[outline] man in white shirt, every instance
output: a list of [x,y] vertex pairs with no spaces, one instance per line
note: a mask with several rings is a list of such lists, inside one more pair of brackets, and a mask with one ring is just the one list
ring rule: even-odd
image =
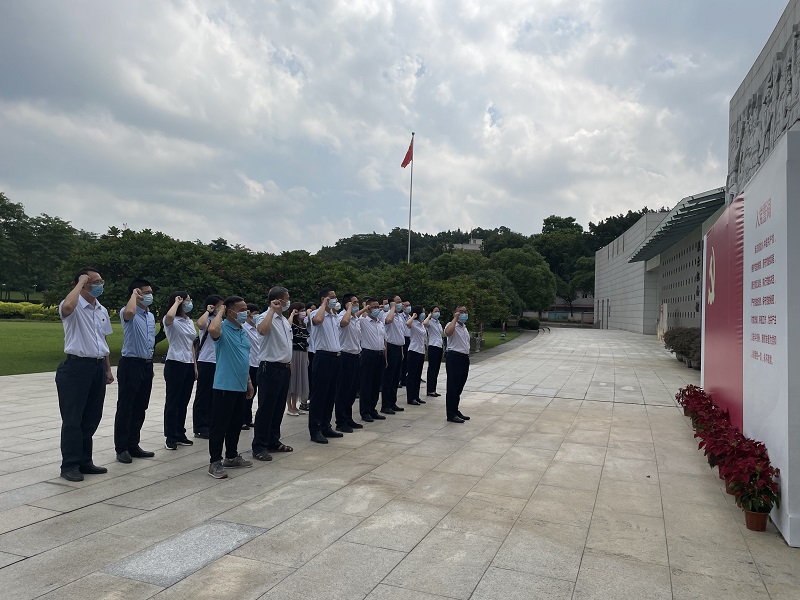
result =
[[82,481],[85,474],[102,474],[107,472],[107,468],[94,465],[92,458],[92,437],[101,421],[106,385],[114,382],[109,359],[109,348],[105,337],[113,333],[108,312],[96,299],[103,293],[104,282],[96,268],[86,267],[77,272],[73,280],[74,287],[59,305],[59,315],[63,322],[65,360],[57,369],[55,378],[62,421],[61,436],[61,477],[69,481]]
[[406,325],[403,316],[403,303],[400,295],[394,295],[384,319],[386,338],[386,366],[383,376],[381,392],[381,413],[389,414],[405,410],[397,405],[397,393],[401,372]]
[[311,402],[309,414],[309,431],[312,442],[327,444],[329,438],[343,437],[342,433],[333,430],[331,423],[336,394],[339,363],[342,348],[339,328],[349,326],[352,314],[348,308],[341,317],[338,313],[341,307],[336,297],[335,291],[329,288],[323,288],[320,292],[320,307],[311,314],[310,322],[315,348],[315,353],[312,376],[313,381]]
[[376,300],[368,298],[366,302],[366,312],[359,320],[362,350],[361,354],[359,408],[361,419],[366,422],[372,422],[376,420],[385,420],[384,416],[379,414],[376,408],[382,379],[385,367],[386,355],[385,328],[383,321],[385,314],[383,308]]
[[358,389],[359,379],[359,368],[361,352],[360,317],[365,314],[366,309],[359,310],[359,298],[354,294],[344,294],[343,299],[345,306],[339,317],[344,317],[344,311],[349,311],[351,315],[350,326],[340,328],[340,338],[342,346],[342,352],[339,363],[339,373],[335,405],[336,430],[345,433],[352,433],[354,429],[360,429],[364,426],[354,421],[352,415],[352,409]]
[[276,452],[292,452],[292,448],[283,444],[280,439],[280,429],[288,392],[291,373],[292,345],[292,334],[290,322],[282,315],[290,308],[289,291],[282,287],[273,287],[268,292],[269,309],[258,317],[256,328],[260,336],[260,342],[258,378],[258,408],[255,419],[255,427],[252,448],[254,458],[264,461],[272,460],[269,450]]
[[468,319],[468,314],[465,306],[458,306],[453,315],[453,319],[443,328],[448,340],[448,347],[445,361],[447,377],[446,390],[446,401],[447,421],[455,423],[463,423],[470,418],[459,411],[460,397],[468,377],[469,367],[469,333],[465,324]]

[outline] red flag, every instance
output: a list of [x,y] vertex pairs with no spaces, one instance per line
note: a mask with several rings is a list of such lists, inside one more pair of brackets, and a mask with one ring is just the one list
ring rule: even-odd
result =
[[400,167],[405,168],[413,159],[413,152],[414,134],[412,134],[411,142],[403,160]]

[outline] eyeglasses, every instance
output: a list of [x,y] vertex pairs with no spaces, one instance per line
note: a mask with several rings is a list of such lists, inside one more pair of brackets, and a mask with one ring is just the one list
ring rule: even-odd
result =
[[90,285],[104,285],[105,283],[106,282],[102,279],[98,279],[100,280],[92,281],[87,281],[87,284]]

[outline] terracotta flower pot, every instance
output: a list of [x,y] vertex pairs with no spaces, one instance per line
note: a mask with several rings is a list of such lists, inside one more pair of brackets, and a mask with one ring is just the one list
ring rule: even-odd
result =
[[757,531],[761,532],[766,530],[766,526],[769,513],[754,512],[745,510],[745,523],[748,530]]

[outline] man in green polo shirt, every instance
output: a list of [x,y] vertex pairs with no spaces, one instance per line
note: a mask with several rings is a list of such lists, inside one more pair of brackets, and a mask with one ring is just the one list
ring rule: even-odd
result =
[[[238,296],[228,297],[208,327],[208,332],[215,344],[216,361],[211,408],[209,436],[210,465],[208,471],[209,475],[217,479],[227,478],[225,468],[252,467],[252,462],[244,459],[238,452],[238,443],[241,430],[242,417],[246,398],[253,398],[253,388],[249,376],[250,339],[243,327],[248,315],[247,305],[244,299]],[[223,442],[225,446],[225,461],[222,460]]]

